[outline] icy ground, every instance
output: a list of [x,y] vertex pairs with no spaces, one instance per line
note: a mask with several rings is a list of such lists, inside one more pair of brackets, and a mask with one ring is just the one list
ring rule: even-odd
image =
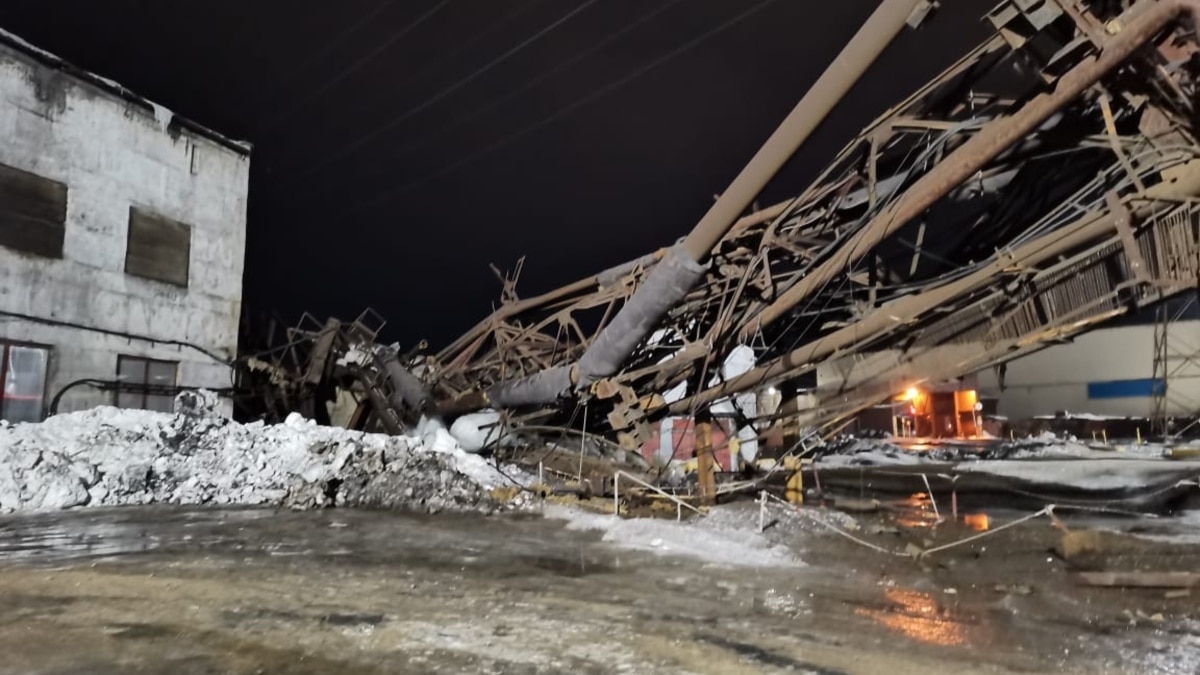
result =
[[752,518],[748,519],[744,511],[729,507],[718,507],[702,518],[694,521],[682,522],[652,518],[626,519],[569,508],[549,506],[543,510],[546,516],[567,521],[569,529],[601,531],[603,541],[620,547],[699,559],[712,565],[757,568],[797,567],[803,564],[785,547],[774,544],[757,531]]
[[204,393],[183,393],[177,401],[177,415],[106,407],[53,417],[39,424],[0,424],[0,513],[61,509],[82,506],[146,504],[217,504],[272,505],[300,508],[349,505],[410,509],[429,512],[448,510],[489,510],[495,506],[489,489],[509,483],[485,458],[463,452],[443,427],[425,424],[416,437],[392,437],[319,426],[295,414],[281,425],[239,424],[215,414],[215,399]]

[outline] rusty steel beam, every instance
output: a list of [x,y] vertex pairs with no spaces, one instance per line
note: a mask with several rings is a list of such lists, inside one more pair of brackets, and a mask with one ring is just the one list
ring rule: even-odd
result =
[[[534,297],[503,305],[492,314],[438,353],[438,361],[449,361],[454,354],[468,347],[473,341],[486,334],[495,321],[510,318],[525,312],[547,307],[576,295],[590,293],[603,286],[606,280],[621,276],[613,273],[625,269],[625,277],[637,268],[636,263],[642,262],[645,268],[651,264],[648,259],[652,256],[655,262],[662,259],[668,249],[662,248],[647,256],[621,264]],[[786,213],[796,200],[787,200],[751,213],[739,219],[732,228],[730,232],[739,232],[772,220]]]
[[1155,3],[1139,3],[1110,25],[1117,31],[1100,45],[1099,53],[1071,69],[1055,82],[1053,90],[1036,96],[1014,114],[988,124],[918,180],[904,195],[854,234],[831,257],[800,280],[744,325],[739,336],[746,341],[761,327],[773,323],[858,261],[887,237],[915,218],[1037,127],[1126,60],[1181,14],[1190,13],[1194,19],[1200,15],[1200,0],[1161,0]]
[[616,373],[630,354],[703,275],[702,263],[772,178],[904,27],[922,0],[884,0],[808,92],[679,246],[668,252],[647,279],[575,363],[496,384],[488,390],[488,398],[500,407],[551,403],[571,388],[582,388]]
[[1116,226],[1113,214],[1093,214],[1009,253],[998,255],[992,262],[960,280],[904,297],[880,307],[859,321],[794,350],[782,357],[714,387],[683,399],[667,407],[668,413],[677,414],[709,404],[733,394],[748,390],[778,378],[797,375],[800,370],[814,368],[816,363],[856,344],[875,338],[890,328],[902,326],[929,310],[971,292],[986,287],[997,275],[1014,266],[1026,267],[1042,263],[1112,231]]
[[922,0],[884,0],[730,185],[720,196],[684,241],[683,247],[695,261],[703,261],[744,211],[826,117],[882,52],[903,29]]

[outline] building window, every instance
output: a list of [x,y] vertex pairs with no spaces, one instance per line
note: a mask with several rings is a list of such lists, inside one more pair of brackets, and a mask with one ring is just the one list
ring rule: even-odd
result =
[[0,245],[13,250],[48,258],[62,259],[68,190],[66,185],[0,163]]
[[123,385],[117,392],[117,406],[123,408],[142,409],[161,412],[174,412],[174,388],[177,384],[178,362],[149,359],[129,356],[118,356],[117,378]]
[[125,264],[126,273],[187,288],[189,281],[190,239],[192,227],[132,206],[129,213],[127,248]]
[[42,347],[0,342],[0,418],[9,422],[36,422],[42,420],[49,356],[49,349]]

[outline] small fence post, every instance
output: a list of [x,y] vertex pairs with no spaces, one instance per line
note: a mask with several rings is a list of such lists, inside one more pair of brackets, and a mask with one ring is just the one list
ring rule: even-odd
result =
[[759,500],[760,504],[759,525],[759,532],[762,533],[765,528],[765,514],[767,503],[767,494],[765,490],[761,491]]
[[619,518],[619,484],[620,472],[616,472],[614,475],[614,516]]

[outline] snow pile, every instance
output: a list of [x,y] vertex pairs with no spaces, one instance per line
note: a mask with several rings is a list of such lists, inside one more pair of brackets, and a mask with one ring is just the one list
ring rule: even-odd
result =
[[650,518],[628,519],[562,507],[549,506],[544,510],[547,516],[568,521],[568,529],[603,531],[602,540],[621,547],[696,558],[719,566],[760,568],[777,567],[793,567],[803,565],[784,547],[770,543],[757,529],[757,519],[746,519],[745,514],[722,508],[713,509],[706,517],[686,522]]
[[814,461],[822,467],[867,466],[886,466],[909,465],[924,463],[927,459],[920,455],[907,451],[892,443],[882,439],[858,438],[847,436],[822,449],[825,454]]
[[505,481],[483,458],[463,452],[444,429],[429,423],[422,438],[392,437],[319,426],[295,414],[279,425],[239,424],[214,414],[215,396],[187,393],[179,395],[176,415],[108,407],[57,416],[39,424],[0,425],[0,512],[58,509],[87,505],[124,505],[149,503],[275,505],[299,508],[350,505],[410,509],[429,512],[448,510],[491,510],[489,490]]

